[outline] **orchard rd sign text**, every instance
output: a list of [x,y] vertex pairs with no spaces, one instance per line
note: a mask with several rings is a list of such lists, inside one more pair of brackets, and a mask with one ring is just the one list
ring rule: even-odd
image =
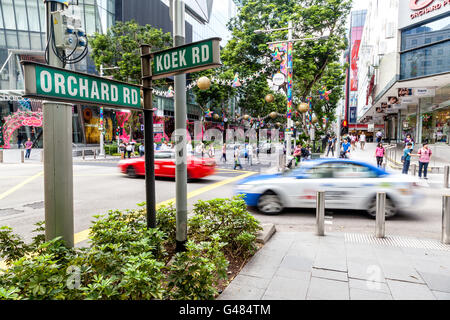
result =
[[410,0],[410,4],[409,5],[411,10],[416,12],[411,13],[410,15],[411,19],[415,19],[416,18],[427,14],[434,11],[439,10],[447,6],[450,8],[450,0],[441,0],[440,2],[433,0]]
[[172,48],[162,51],[151,53],[153,61],[152,74],[152,79],[157,79],[177,74],[199,71],[220,66],[220,38],[213,38]]
[[83,73],[75,72],[68,70],[31,62],[21,62],[24,66],[25,80],[25,97],[45,99],[73,103],[89,104],[115,107],[120,108],[142,109],[140,98],[140,86],[125,83]]

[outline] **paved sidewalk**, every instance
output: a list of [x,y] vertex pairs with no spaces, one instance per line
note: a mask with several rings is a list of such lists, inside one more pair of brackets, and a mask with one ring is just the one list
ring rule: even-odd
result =
[[450,245],[444,245],[437,241],[400,237],[390,237],[378,239],[371,235],[335,233],[320,237],[311,233],[297,232],[278,232],[258,251],[217,299],[222,300],[379,300],[450,300]]

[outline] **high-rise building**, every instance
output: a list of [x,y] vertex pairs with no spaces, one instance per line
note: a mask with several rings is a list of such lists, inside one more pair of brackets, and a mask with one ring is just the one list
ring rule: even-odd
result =
[[[372,0],[368,3],[368,19],[364,30],[361,44],[367,51],[358,77],[363,85],[362,90],[366,90],[366,98],[358,100],[359,120],[363,122],[384,125],[386,140],[401,142],[406,134],[411,134],[417,143],[428,142],[441,149],[442,154],[450,155],[448,147],[450,137],[450,2],[433,0],[426,1],[390,0],[383,4],[378,1]],[[393,13],[387,17],[386,10]]]
[[[26,109],[34,112],[42,108],[40,100],[22,98],[24,88],[23,75],[23,69],[19,62],[23,60],[28,60],[45,63],[44,53],[46,46],[46,21],[44,0],[0,0],[0,125],[4,123],[7,116],[15,113],[19,110]],[[115,11],[114,0],[78,0],[78,5],[71,5],[68,9],[80,16],[82,25],[89,36],[95,32],[104,33],[115,21],[114,15]],[[92,130],[89,124],[84,123],[82,106],[73,106],[73,143],[90,143],[86,139],[86,131]],[[19,136],[27,136],[36,141],[36,145],[42,146],[41,128],[19,127],[14,133],[11,139],[11,145],[15,145]],[[81,62],[73,66],[76,70],[95,74],[95,67],[92,61],[88,57]]]

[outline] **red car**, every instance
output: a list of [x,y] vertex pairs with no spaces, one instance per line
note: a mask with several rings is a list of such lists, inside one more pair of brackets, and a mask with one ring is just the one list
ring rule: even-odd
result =
[[[215,172],[216,163],[214,159],[210,158],[200,158],[188,155],[187,158],[187,169],[188,179],[196,179],[208,176],[214,174]],[[154,156],[155,176],[164,177],[175,177],[175,152],[171,151],[156,151]],[[126,174],[130,177],[136,177],[139,175],[145,176],[145,160],[144,156],[139,158],[133,158],[119,161],[118,167],[122,173]]]

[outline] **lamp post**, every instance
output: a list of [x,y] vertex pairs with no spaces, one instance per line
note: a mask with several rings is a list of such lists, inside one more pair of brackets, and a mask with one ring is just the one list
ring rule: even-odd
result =
[[[103,108],[104,107],[100,106],[100,129],[99,127],[100,135],[100,152],[99,156],[103,156],[105,155],[104,146],[104,142],[103,123]],[[100,66],[100,76],[103,77],[104,75],[104,70],[118,69],[120,68],[116,66],[114,67],[110,67],[104,68],[102,63]]]

